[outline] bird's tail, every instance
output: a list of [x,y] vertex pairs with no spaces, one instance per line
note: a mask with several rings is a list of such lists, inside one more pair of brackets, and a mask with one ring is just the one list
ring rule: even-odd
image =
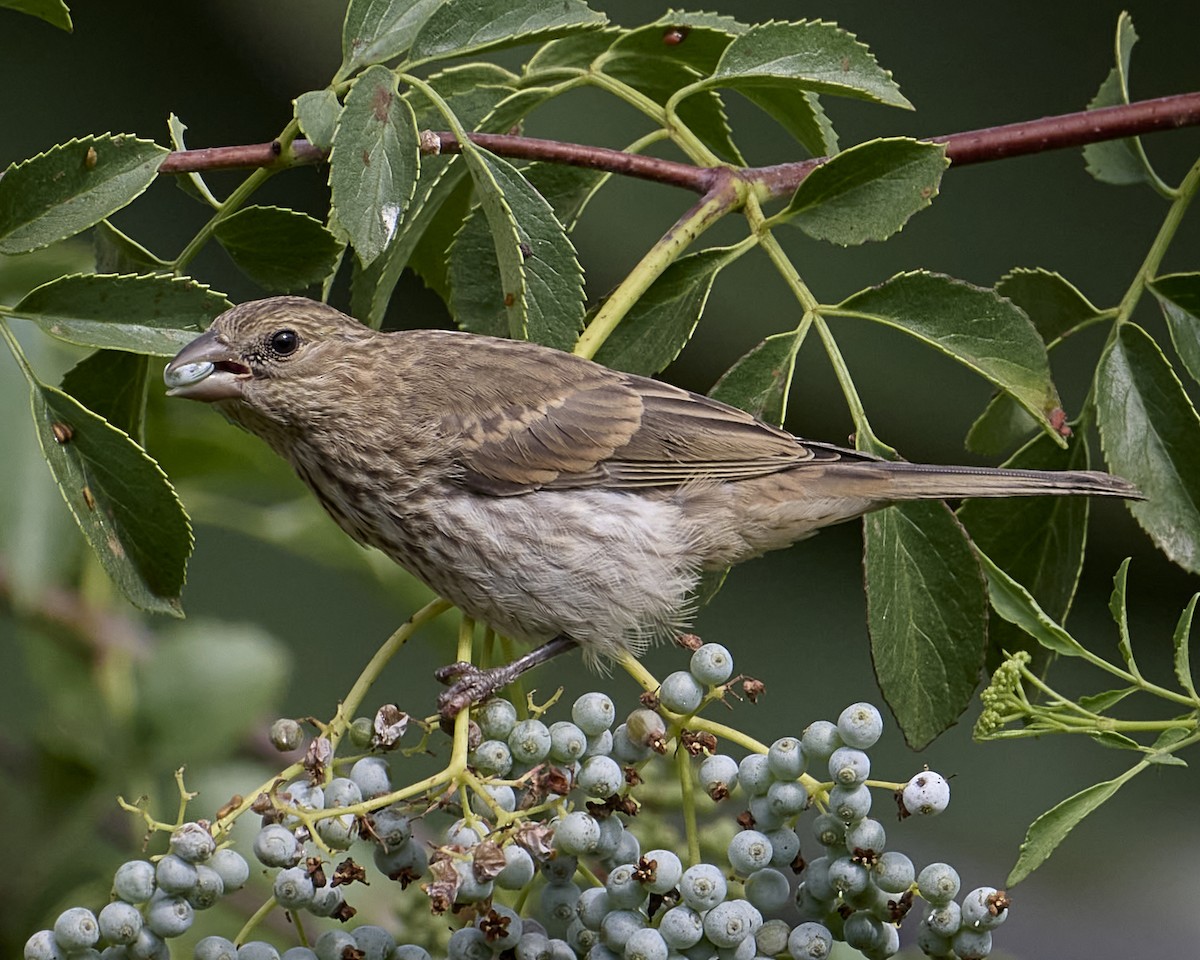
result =
[[883,488],[884,499],[893,500],[1054,495],[1084,495],[1142,499],[1142,495],[1134,485],[1116,476],[1096,471],[1041,471],[964,466],[945,466],[890,461],[886,462],[840,464],[829,471],[841,481],[851,481],[861,469],[864,481],[873,485],[886,478]]

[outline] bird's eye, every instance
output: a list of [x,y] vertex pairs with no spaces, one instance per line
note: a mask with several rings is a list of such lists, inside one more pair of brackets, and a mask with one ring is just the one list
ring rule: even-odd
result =
[[299,345],[299,338],[295,330],[285,329],[276,332],[271,335],[268,342],[271,350],[276,356],[286,356],[295,352]]

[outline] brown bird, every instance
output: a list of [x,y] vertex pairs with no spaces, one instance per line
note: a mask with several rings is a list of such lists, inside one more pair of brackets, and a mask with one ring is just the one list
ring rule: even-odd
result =
[[226,312],[169,363],[163,375],[170,395],[209,402],[287,459],[341,528],[359,543],[376,547],[468,614],[510,637],[548,643],[494,673],[456,663],[442,678],[458,680],[440,701],[446,716],[500,687],[529,667],[576,643],[590,662],[641,647],[686,625],[699,578],[898,500],[1076,494],[1137,497],[1135,487],[1100,472],[1043,472],[890,462],[845,448],[796,438],[736,408],[658,381],[624,373],[536,344],[444,331],[377,332],[321,303],[294,296],[245,303]]

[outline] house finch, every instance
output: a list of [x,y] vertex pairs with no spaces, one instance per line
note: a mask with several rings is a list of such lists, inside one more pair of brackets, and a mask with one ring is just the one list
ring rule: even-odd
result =
[[510,637],[551,642],[493,675],[458,663],[446,674],[458,681],[442,698],[443,713],[451,714],[561,649],[578,643],[589,662],[634,650],[685,625],[699,577],[799,540],[826,526],[900,500],[1057,494],[1138,496],[1130,483],[1099,472],[1038,472],[891,462],[829,444],[801,440],[730,406],[661,382],[608,369],[578,357],[535,344],[446,331],[377,332],[322,304],[295,296],[245,303],[226,312],[169,363],[164,373],[170,395],[211,402],[228,418],[264,440],[293,466],[341,528],[358,542],[378,548],[468,614]]

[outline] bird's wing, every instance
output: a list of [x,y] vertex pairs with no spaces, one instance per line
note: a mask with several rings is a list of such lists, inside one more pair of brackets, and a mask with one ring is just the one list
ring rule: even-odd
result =
[[[668,487],[706,480],[733,480],[769,474],[804,462],[867,458],[848,450],[800,441],[738,409],[658,381],[613,371],[563,354],[532,347],[530,358],[539,361],[516,374],[512,365],[493,371],[500,379],[473,370],[465,402],[443,415],[443,428],[456,435],[462,483],[474,490],[495,495],[515,495],[538,489]],[[510,352],[516,345],[508,341],[503,347]]]

